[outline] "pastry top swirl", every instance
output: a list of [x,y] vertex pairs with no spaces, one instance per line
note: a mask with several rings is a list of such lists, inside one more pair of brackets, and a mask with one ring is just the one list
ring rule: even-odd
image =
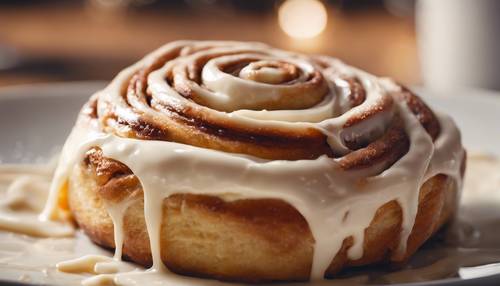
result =
[[[348,154],[345,166],[358,166],[382,159],[392,161],[406,151],[408,143],[395,108],[394,97],[405,101],[434,139],[439,132],[439,124],[431,110],[412,93],[388,79],[381,79],[346,65],[338,60],[328,57],[314,57],[278,50],[259,43],[181,41],[168,44],[151,54],[122,74],[102,93],[95,98],[94,114],[99,118],[103,131],[125,137],[170,141],[223,151],[250,155],[266,159],[283,159],[288,160],[313,159],[323,155],[338,157]],[[386,149],[390,144],[398,147]]]

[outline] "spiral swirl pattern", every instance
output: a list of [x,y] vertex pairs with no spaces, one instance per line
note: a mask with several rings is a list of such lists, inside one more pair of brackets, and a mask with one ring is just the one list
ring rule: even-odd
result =
[[179,41],[171,43],[154,52],[137,64],[122,72],[105,91],[93,99],[93,114],[98,118],[104,131],[126,137],[171,141],[227,152],[245,154],[267,159],[282,159],[286,160],[313,159],[323,155],[334,157],[344,156],[342,163],[347,168],[361,167],[380,161],[390,164],[408,149],[408,142],[394,104],[394,99],[405,101],[434,139],[439,134],[439,124],[431,111],[421,100],[406,89],[387,79],[378,78],[344,64],[338,60],[328,57],[314,57],[278,50],[259,43]]

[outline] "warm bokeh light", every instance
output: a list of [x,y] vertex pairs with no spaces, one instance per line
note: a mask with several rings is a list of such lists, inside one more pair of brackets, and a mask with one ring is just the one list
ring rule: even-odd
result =
[[325,28],[327,23],[327,14],[325,6],[319,0],[287,0],[279,7],[279,24],[285,33],[294,38],[311,38],[316,36],[322,32]]

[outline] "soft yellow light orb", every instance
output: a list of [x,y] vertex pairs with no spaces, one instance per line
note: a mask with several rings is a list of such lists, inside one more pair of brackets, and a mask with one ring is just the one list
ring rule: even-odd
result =
[[279,24],[283,31],[290,36],[294,38],[311,38],[316,36],[322,32],[325,28],[327,23],[327,14],[326,9],[322,2],[315,0],[287,0],[280,6],[278,14]]

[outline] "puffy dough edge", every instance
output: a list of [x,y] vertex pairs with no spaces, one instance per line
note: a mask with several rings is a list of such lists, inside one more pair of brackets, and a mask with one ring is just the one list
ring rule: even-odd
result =
[[[171,271],[185,275],[212,278],[229,281],[252,282],[283,281],[303,281],[309,279],[314,247],[314,239],[305,220],[297,210],[287,203],[279,200],[265,199],[226,201],[221,197],[189,194],[174,194],[163,201],[163,218],[160,235],[162,260]],[[402,212],[397,201],[390,201],[378,209],[370,225],[365,231],[364,252],[363,257],[357,260],[350,260],[347,256],[347,251],[353,242],[352,237],[345,238],[342,247],[334,258],[325,274],[330,279],[345,268],[390,262],[398,264],[408,260],[428,238],[446,223],[456,209],[458,193],[453,179],[444,175],[437,175],[425,182],[420,190],[418,211],[414,227],[408,241],[406,253],[400,257],[394,256],[401,230]],[[113,224],[104,206],[104,200],[120,199],[116,197],[102,196],[95,172],[83,166],[75,166],[70,177],[68,195],[69,207],[77,223],[94,243],[107,248],[114,249]],[[144,216],[141,185],[134,187],[121,185],[119,181],[111,187],[116,195],[126,191],[129,196],[137,196],[125,213],[123,254],[126,259],[147,267],[152,264],[151,254]]]

